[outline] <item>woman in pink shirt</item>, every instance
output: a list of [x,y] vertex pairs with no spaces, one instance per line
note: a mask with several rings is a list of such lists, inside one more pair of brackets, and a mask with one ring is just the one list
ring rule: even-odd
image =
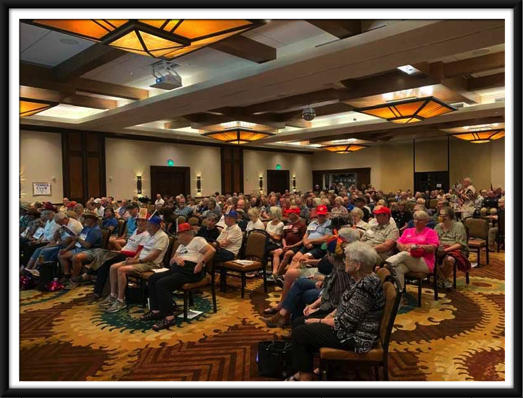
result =
[[401,252],[388,258],[387,263],[391,264],[395,269],[396,275],[400,282],[402,291],[404,288],[404,275],[410,271],[428,273],[433,271],[435,262],[435,254],[439,244],[439,238],[436,232],[426,226],[430,219],[428,215],[425,211],[418,211],[414,213],[414,221],[415,227],[406,229],[397,242],[397,248]]

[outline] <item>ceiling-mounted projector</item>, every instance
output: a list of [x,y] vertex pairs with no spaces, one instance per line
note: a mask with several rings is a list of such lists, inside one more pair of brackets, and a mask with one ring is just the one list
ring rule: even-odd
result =
[[302,115],[302,119],[308,121],[312,121],[316,116],[314,109],[309,106],[303,110]]
[[174,70],[178,65],[170,61],[159,61],[161,62],[152,65],[152,73],[155,78],[155,83],[149,87],[156,88],[166,90],[170,90],[182,87],[182,77]]

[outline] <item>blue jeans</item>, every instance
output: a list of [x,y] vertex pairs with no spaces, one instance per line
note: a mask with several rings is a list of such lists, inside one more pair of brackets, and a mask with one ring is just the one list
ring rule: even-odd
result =
[[318,299],[321,289],[317,289],[315,285],[317,281],[306,278],[298,278],[293,284],[282,304],[282,308],[290,312],[293,319],[303,315],[303,310],[305,306],[312,303]]
[[33,254],[31,257],[32,259],[37,260],[40,255],[44,255],[44,261],[57,261],[58,254],[61,249],[65,248],[65,245],[58,245],[60,246],[56,246],[48,247],[46,246],[38,248]]

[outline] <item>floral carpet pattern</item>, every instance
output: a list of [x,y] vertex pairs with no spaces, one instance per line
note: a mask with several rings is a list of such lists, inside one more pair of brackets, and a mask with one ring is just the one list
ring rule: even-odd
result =
[[[249,280],[245,299],[241,299],[239,289],[230,290],[226,293],[217,292],[218,312],[213,313],[210,289],[206,288],[196,295],[194,309],[203,313],[188,322],[178,319],[176,327],[157,333],[151,329],[152,323],[139,320],[145,309],[135,305],[116,314],[106,314],[96,305],[87,305],[87,297],[93,288],[89,284],[70,291],[48,292],[26,291],[20,292],[20,380],[25,381],[233,381],[271,380],[258,376],[256,358],[258,341],[287,338],[290,330],[270,329],[263,323],[260,313],[277,299],[282,291],[273,285],[269,285],[269,293],[264,293],[260,278]],[[440,292],[439,301],[434,301],[433,291],[427,284],[423,289],[422,308],[416,307],[417,286],[408,286],[408,303],[401,308],[396,319],[390,348],[389,373],[391,380],[414,381],[503,381],[505,365],[504,312],[505,305],[504,257],[504,253],[491,255],[490,264],[471,270],[469,286],[465,282],[464,274],[459,273],[457,290]]]

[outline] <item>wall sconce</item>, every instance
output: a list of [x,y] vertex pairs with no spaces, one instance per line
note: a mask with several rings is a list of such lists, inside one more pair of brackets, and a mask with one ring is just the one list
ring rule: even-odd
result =
[[137,180],[137,194],[142,194],[142,177],[140,176],[136,176]]
[[201,176],[197,176],[196,182],[197,194],[200,195],[201,195],[202,192],[201,185],[202,187],[201,183],[202,181]]
[[263,191],[263,176],[259,176],[259,188],[260,192]]
[[295,191],[296,189],[296,177],[297,176],[293,175],[292,180],[292,186]]

